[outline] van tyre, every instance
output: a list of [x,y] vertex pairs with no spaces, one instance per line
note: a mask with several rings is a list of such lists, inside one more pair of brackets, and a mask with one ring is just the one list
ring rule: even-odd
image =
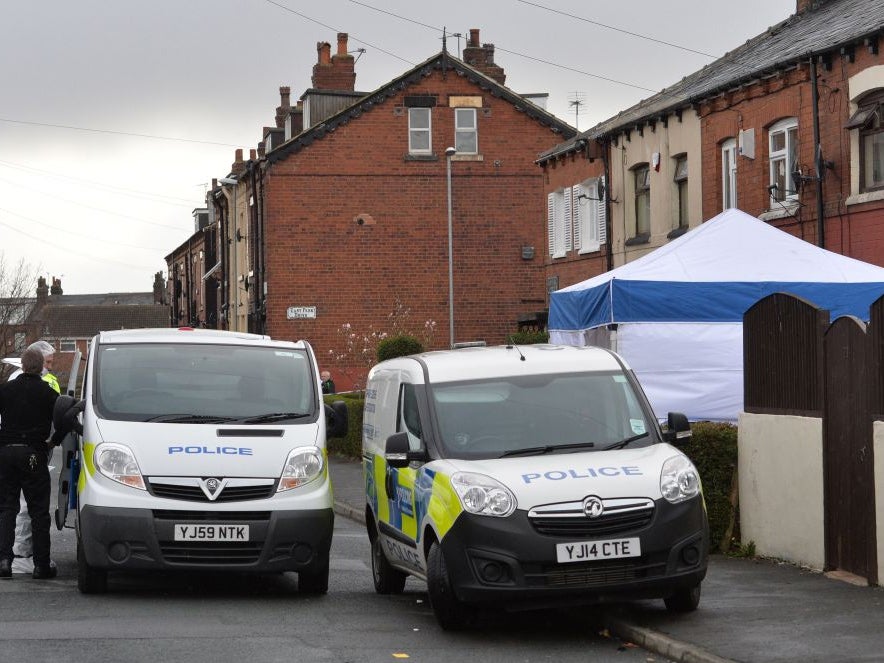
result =
[[701,584],[697,583],[694,587],[680,589],[670,596],[663,599],[668,611],[678,613],[694,612],[698,607],[700,601],[701,589]]
[[80,539],[78,536],[77,545],[77,580],[78,590],[84,594],[104,594],[107,590],[107,571],[92,567],[87,563]]
[[371,542],[371,557],[374,586],[377,593],[385,595],[392,594],[401,594],[404,590],[407,574],[392,567],[384,555],[382,545],[379,536],[375,536]]
[[430,602],[439,625],[445,630],[461,630],[469,623],[475,611],[471,608],[457,599],[450,581],[443,553],[439,544],[435,542],[431,545],[427,561],[427,580]]
[[300,594],[313,595],[322,595],[327,594],[328,590],[329,568],[328,560],[322,567],[309,571],[298,571],[298,590]]

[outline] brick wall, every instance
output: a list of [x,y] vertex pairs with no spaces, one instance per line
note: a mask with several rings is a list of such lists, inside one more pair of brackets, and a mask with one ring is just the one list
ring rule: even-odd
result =
[[[408,325],[418,333],[429,319],[437,323],[432,348],[445,348],[449,343],[446,167],[445,148],[454,143],[454,109],[448,107],[448,95],[482,96],[482,106],[477,113],[480,160],[452,160],[452,176],[455,310],[455,341],[483,340],[490,344],[502,343],[515,328],[519,315],[545,308],[544,256],[546,215],[543,176],[533,161],[559,137],[503,100],[490,96],[450,69],[445,77],[436,69],[429,76],[268,168],[265,178],[265,220],[267,267],[267,332],[275,338],[306,339],[314,345],[322,367],[333,371],[339,390],[364,380],[364,367],[331,363],[328,351],[342,348],[341,325],[350,324],[354,332],[389,331],[390,317],[398,303],[409,312]],[[432,146],[436,161],[408,161],[408,114],[403,105],[405,95],[436,95],[439,105],[432,110]],[[292,306],[317,306],[316,319],[286,320],[286,308]],[[522,246],[535,246],[534,259],[522,259]]]

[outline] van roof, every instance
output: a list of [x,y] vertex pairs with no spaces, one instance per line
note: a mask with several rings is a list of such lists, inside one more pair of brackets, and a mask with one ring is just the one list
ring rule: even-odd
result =
[[[537,375],[556,373],[599,371],[622,371],[616,356],[608,350],[596,347],[579,347],[544,344],[531,345],[480,347],[474,347],[423,353],[409,358],[421,362],[426,366],[431,382],[445,382],[476,379],[498,376]],[[392,359],[382,365],[392,367],[399,359]]]
[[307,345],[302,341],[295,342],[287,341],[276,341],[265,335],[228,331],[182,327],[183,328],[158,328],[106,331],[100,332],[98,340],[100,344],[111,343],[176,343],[258,345],[278,345],[288,347],[303,348]]

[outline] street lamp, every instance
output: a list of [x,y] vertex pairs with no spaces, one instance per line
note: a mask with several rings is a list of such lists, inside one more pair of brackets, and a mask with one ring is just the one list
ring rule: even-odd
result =
[[[236,204],[237,206],[237,188],[238,180],[234,178],[223,177],[218,179],[218,182],[225,185],[231,185],[233,190],[232,201],[232,210],[231,214],[233,221],[233,234],[232,241],[233,245],[232,254],[232,275],[233,277],[232,286],[229,285],[229,290],[233,292],[234,302],[233,318],[234,324],[234,331],[239,331],[238,311],[239,307],[238,268],[237,259],[238,225]],[[228,283],[230,283],[230,276],[228,273]]]
[[448,265],[449,287],[449,318],[450,348],[454,348],[455,339],[454,334],[454,301],[453,278],[453,255],[452,222],[452,196],[451,173],[451,159],[456,153],[456,147],[447,147],[445,152],[447,167],[447,205],[448,227]]

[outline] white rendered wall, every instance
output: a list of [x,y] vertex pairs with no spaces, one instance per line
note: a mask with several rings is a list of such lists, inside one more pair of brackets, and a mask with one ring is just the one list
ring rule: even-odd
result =
[[[741,540],[745,544],[753,540],[758,554],[782,559],[822,570],[825,562],[822,429],[822,419],[807,417],[751,414],[742,412],[739,421],[738,461]],[[879,431],[875,441],[884,446],[884,426]],[[879,507],[878,519],[879,525],[884,517]]]

